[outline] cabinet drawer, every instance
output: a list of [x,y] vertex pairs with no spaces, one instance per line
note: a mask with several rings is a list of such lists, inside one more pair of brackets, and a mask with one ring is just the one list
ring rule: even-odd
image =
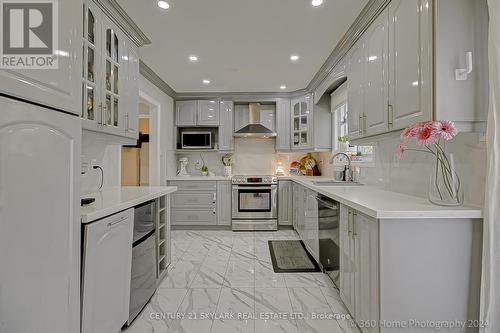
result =
[[178,191],[191,190],[211,190],[215,191],[216,189],[216,181],[169,181],[169,185],[178,187]]
[[184,207],[189,208],[209,206],[214,206],[216,202],[216,192],[210,191],[193,193],[193,192],[188,191],[186,192],[178,192],[173,195],[172,200],[172,207]]
[[198,210],[189,210],[173,209],[172,214],[172,224],[179,225],[216,225],[216,214],[214,213],[214,209]]

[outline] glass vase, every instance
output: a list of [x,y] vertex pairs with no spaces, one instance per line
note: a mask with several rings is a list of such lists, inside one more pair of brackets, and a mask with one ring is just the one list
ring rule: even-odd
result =
[[460,178],[455,165],[453,154],[447,154],[443,152],[438,152],[436,158],[434,168],[431,173],[429,189],[429,200],[434,204],[442,206],[459,206],[463,205],[464,197],[464,193]]

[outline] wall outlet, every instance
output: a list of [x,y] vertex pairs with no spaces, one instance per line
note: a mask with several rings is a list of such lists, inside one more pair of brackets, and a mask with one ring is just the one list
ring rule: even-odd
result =
[[87,159],[86,156],[82,155],[81,158],[81,174],[85,174],[88,173],[89,169],[89,164]]
[[90,169],[92,169],[95,167],[93,166],[98,166],[97,160],[96,159],[92,159],[90,162]]

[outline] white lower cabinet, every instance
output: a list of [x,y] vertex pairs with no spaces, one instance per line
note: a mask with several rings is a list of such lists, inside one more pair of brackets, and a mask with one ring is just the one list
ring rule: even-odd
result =
[[340,278],[340,294],[344,303],[361,327],[362,333],[372,333],[379,332],[378,326],[379,314],[379,290],[378,271],[379,267],[378,256],[378,221],[371,218],[344,205],[341,206],[340,235],[340,265],[341,269]]
[[119,332],[121,328],[127,321],[129,314],[131,272],[134,208],[125,211],[89,224],[84,226],[83,254],[82,333],[108,333]]
[[217,225],[230,226],[232,221],[231,218],[231,191],[232,187],[231,181],[227,180],[228,181],[217,181],[217,214]]
[[293,199],[293,194],[292,190],[293,186],[292,181],[286,180],[280,180],[278,186],[278,224],[281,226],[291,226],[293,221],[292,213],[293,213],[292,205]]
[[171,224],[179,226],[231,226],[231,181],[227,180],[214,181],[212,180],[202,180],[200,181],[169,181],[169,186],[178,186],[178,191],[171,195]]

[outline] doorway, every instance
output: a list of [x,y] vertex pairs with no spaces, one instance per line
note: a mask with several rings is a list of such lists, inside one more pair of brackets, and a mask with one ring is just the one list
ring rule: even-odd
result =
[[138,106],[139,112],[139,132],[137,144],[133,146],[123,146],[121,149],[121,186],[155,186],[160,185],[159,174],[160,167],[159,136],[159,104],[141,92]]

